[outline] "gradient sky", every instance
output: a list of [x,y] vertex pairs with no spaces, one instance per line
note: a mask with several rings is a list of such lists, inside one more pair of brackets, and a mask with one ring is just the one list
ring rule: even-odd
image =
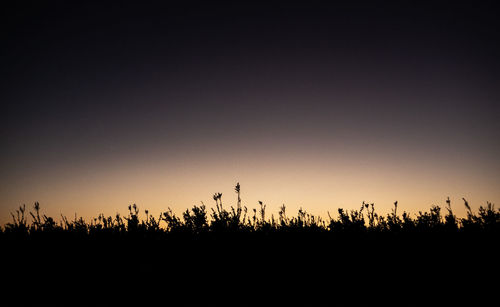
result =
[[463,214],[461,198],[466,197],[475,209],[489,201],[500,204],[500,41],[499,12],[494,1],[433,1],[428,4],[417,1],[349,1],[336,5],[312,1],[270,1],[265,4],[195,1],[156,3],[147,1],[125,2],[24,1],[2,9],[0,58],[2,115],[0,165],[0,224],[10,221],[9,213],[25,202],[29,207],[38,200],[46,213],[58,217],[60,213],[71,216],[76,212],[85,217],[126,211],[126,205],[134,203],[155,213],[170,207],[177,213],[202,201],[211,206],[214,192],[222,192],[224,204],[235,204],[234,184],[241,182],[243,204],[254,208],[261,199],[273,213],[284,202],[292,213],[301,206],[313,214],[335,213],[338,207],[358,208],[362,201],[374,202],[381,212],[387,212],[397,199],[403,211],[427,210],[432,204],[444,205],[448,195],[459,215]]

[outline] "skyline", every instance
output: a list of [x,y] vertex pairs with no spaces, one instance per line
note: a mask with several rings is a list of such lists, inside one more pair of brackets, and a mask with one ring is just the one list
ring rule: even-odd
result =
[[253,209],[259,200],[267,204],[271,213],[284,203],[292,212],[301,207],[316,215],[336,212],[336,208],[358,209],[362,201],[374,202],[381,212],[388,212],[397,199],[401,210],[416,214],[434,204],[443,206],[448,195],[457,214],[464,215],[462,196],[476,209],[487,202],[500,203],[500,129],[498,24],[495,3],[445,2],[414,4],[378,3],[334,4],[294,2],[263,4],[154,3],[136,4],[131,2],[66,4],[57,2],[13,6],[6,9],[2,57],[2,100],[6,105],[6,119],[1,123],[0,224],[10,222],[10,213],[23,203],[30,207],[37,200],[50,216],[78,214],[87,217],[126,211],[128,204],[137,203],[140,208],[156,212],[170,207],[178,213],[202,202],[211,207],[213,193],[221,192],[226,205],[235,204],[234,184],[241,182],[243,204]]

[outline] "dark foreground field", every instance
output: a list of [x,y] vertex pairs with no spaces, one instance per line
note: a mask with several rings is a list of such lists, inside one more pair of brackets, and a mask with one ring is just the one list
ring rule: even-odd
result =
[[467,217],[456,218],[448,201],[445,215],[438,206],[411,216],[407,213],[398,214],[396,202],[393,212],[386,216],[376,215],[372,204],[363,204],[360,210],[348,212],[340,210],[338,216],[323,220],[302,211],[290,218],[283,207],[277,216],[267,217],[263,203],[258,210],[248,212],[239,199],[237,205],[226,210],[222,204],[220,195],[215,194],[216,208],[208,212],[204,206],[195,207],[178,218],[169,210],[158,218],[142,212],[135,206],[130,206],[128,216],[99,217],[89,222],[80,219],[56,221],[40,214],[38,203],[30,214],[23,208],[13,214],[14,221],[3,228],[0,236],[2,249],[3,305],[33,305],[44,304],[70,306],[78,305],[97,306],[130,304],[163,306],[200,305],[258,306],[265,305],[302,305],[306,306],[329,305],[448,305],[456,303],[468,303],[475,306],[490,304],[498,299],[499,256],[498,252],[500,211],[490,204],[473,213],[466,201]]

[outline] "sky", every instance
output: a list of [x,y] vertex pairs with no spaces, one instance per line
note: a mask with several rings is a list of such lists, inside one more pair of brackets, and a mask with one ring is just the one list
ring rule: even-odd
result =
[[262,200],[271,214],[276,212],[283,203],[293,214],[300,206],[312,214],[324,216],[340,207],[348,209],[360,208],[362,201],[373,202],[380,212],[388,212],[397,199],[400,211],[428,210],[432,204],[444,206],[448,195],[457,214],[464,214],[462,196],[476,209],[487,202],[500,203],[500,45],[498,12],[494,1],[357,1],[335,2],[303,1],[230,2],[204,1],[116,1],[25,1],[3,6],[0,57],[2,116],[0,127],[0,225],[10,221],[10,213],[23,203],[30,207],[37,200],[47,215],[79,215],[88,218],[103,214],[125,213],[130,203],[157,213],[170,208],[179,213],[202,202],[213,207],[212,194],[222,192],[224,206],[236,205],[235,183],[241,183],[243,204],[253,209]]

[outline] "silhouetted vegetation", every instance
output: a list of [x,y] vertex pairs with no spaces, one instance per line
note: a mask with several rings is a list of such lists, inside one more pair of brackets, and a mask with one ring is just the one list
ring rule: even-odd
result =
[[[0,235],[9,267],[5,273],[13,285],[40,291],[38,298],[49,298],[49,302],[60,294],[48,295],[51,289],[65,289],[63,293],[83,296],[116,291],[128,294],[127,287],[144,287],[144,291],[167,291],[168,295],[162,298],[145,295],[144,299],[160,300],[165,303],[181,302],[185,304],[205,303],[239,305],[244,303],[261,304],[266,294],[279,302],[287,299],[309,302],[356,302],[363,297],[371,301],[376,294],[391,288],[403,297],[425,295],[419,292],[436,288],[457,296],[462,283],[484,286],[489,274],[498,274],[497,253],[500,213],[490,202],[474,213],[467,200],[463,199],[467,212],[465,218],[454,215],[450,198],[446,200],[445,214],[439,206],[432,206],[429,211],[412,214],[405,211],[399,214],[397,201],[389,215],[378,214],[373,203],[362,203],[358,210],[338,209],[338,214],[325,219],[300,209],[296,215],[289,215],[284,204],[276,215],[267,213],[265,204],[259,201],[257,208],[248,209],[241,201],[241,185],[235,186],[236,202],[234,206],[223,205],[221,192],[213,194],[215,207],[209,209],[203,204],[191,207],[178,216],[170,209],[156,216],[134,204],[129,206],[127,215],[99,216],[88,221],[75,215],[72,219],[62,216],[58,221],[42,214],[39,202],[30,210],[23,205],[12,214],[12,221],[1,229]],[[86,295],[76,291],[90,287]],[[139,299],[138,293],[128,299]]]
[[488,202],[485,207],[480,206],[476,215],[472,210],[467,201],[463,199],[467,212],[467,217],[459,218],[453,213],[449,197],[446,201],[447,214],[443,215],[439,206],[432,206],[428,212],[419,212],[413,216],[405,210],[401,215],[397,214],[398,204],[396,200],[391,213],[384,216],[375,212],[375,205],[363,202],[359,210],[350,210],[338,209],[338,217],[332,217],[329,212],[327,221],[300,208],[296,216],[287,217],[285,204],[280,209],[277,216],[266,217],[266,205],[259,200],[259,208],[249,211],[246,206],[242,206],[240,195],[240,187],[239,182],[235,188],[237,195],[236,207],[231,206],[227,209],[223,207],[222,193],[214,194],[215,207],[209,213],[205,205],[194,206],[177,216],[170,208],[156,217],[144,210],[142,218],[137,204],[128,205],[128,215],[123,217],[117,213],[114,217],[101,215],[88,221],[76,216],[71,220],[63,215],[58,223],[52,218],[40,213],[40,205],[37,201],[29,214],[30,222],[25,204],[11,214],[13,222],[7,223],[1,231],[3,236],[36,236],[45,233],[55,234],[60,233],[75,233],[79,235],[97,236],[102,235],[118,235],[123,236],[140,234],[144,236],[167,235],[171,234],[198,235],[209,233],[242,233],[319,232],[356,234],[360,233],[435,232],[497,232],[500,220],[500,210],[496,209],[492,203]]

